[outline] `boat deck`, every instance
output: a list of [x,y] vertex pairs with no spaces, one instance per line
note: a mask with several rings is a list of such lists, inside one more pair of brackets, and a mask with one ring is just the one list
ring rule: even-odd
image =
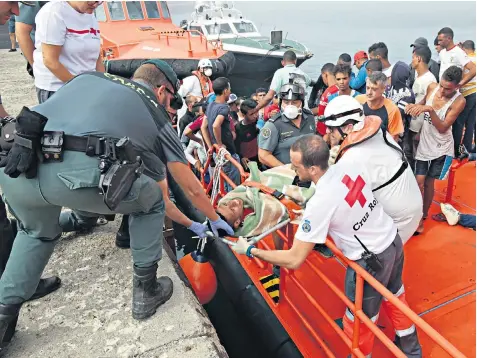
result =
[[[406,290],[406,297],[410,307],[428,323],[467,356],[475,356],[475,243],[475,231],[458,226],[450,226],[444,222],[435,222],[430,215],[440,212],[439,203],[445,199],[447,181],[436,182],[436,193],[429,217],[425,223],[425,233],[410,239],[405,246],[405,264],[403,278]],[[327,344],[335,356],[346,357],[349,351],[337,333],[318,310],[310,306],[310,298],[316,301],[340,326],[345,305],[317,274],[315,268],[320,269],[330,281],[343,291],[345,267],[336,257],[326,258],[314,251],[302,267],[280,281],[281,295],[279,305],[275,304],[260,283],[260,278],[271,273],[270,264],[261,269],[254,261],[242,256],[236,255],[239,260],[305,357],[326,356],[322,347],[313,337],[313,332]],[[457,170],[452,204],[462,213],[475,214],[476,176],[476,166],[474,162],[466,164]],[[450,356],[421,331],[419,335],[425,357],[446,357]],[[378,325],[390,339],[394,340],[394,332],[386,315],[382,309]],[[393,356],[377,339],[373,355],[379,357]],[[272,237],[267,237],[264,243],[273,248]],[[297,282],[307,289],[308,298],[299,287]]]

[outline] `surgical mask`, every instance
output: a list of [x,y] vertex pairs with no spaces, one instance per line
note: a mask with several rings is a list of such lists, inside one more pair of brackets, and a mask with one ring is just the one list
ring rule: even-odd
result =
[[289,119],[296,119],[301,113],[301,109],[294,105],[288,105],[282,110],[284,115]]
[[204,75],[208,77],[209,77],[211,76],[213,72],[212,69],[208,68],[204,70]]

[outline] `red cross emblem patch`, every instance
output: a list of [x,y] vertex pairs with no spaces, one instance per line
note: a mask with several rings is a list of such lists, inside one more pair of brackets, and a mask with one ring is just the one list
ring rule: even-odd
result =
[[354,182],[348,175],[345,175],[342,180],[342,183],[346,185],[349,190],[348,194],[346,195],[345,200],[351,208],[352,208],[357,200],[362,207],[364,207],[367,201],[362,191],[365,185],[365,182],[359,174]]

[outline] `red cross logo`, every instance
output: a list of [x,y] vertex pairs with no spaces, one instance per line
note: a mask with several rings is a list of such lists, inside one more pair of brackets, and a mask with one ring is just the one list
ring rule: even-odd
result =
[[364,195],[363,196],[362,190],[365,186],[365,182],[359,174],[355,182],[347,175],[345,175],[342,180],[342,183],[346,185],[349,190],[348,194],[346,195],[345,200],[352,208],[357,200],[362,207],[364,207],[367,201]]

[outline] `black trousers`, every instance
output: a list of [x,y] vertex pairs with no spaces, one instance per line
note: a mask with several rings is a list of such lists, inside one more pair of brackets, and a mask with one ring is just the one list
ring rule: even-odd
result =
[[6,207],[0,196],[0,278],[2,275],[4,270],[11,252],[12,247],[16,234],[15,230],[12,226],[10,222],[7,217]]

